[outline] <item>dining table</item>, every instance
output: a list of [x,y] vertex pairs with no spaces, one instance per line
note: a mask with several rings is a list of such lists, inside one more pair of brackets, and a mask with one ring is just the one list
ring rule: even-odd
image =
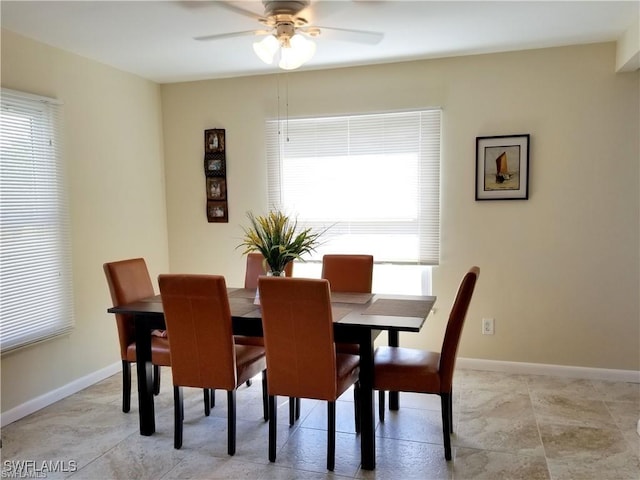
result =
[[[361,467],[366,470],[375,470],[375,458],[374,371],[374,342],[381,332],[388,331],[390,345],[397,347],[399,332],[419,332],[423,326],[436,301],[436,296],[425,296],[359,293],[331,293],[335,342],[359,343],[360,363],[359,381],[360,385],[361,437]],[[155,422],[151,351],[151,337],[153,329],[166,329],[161,295],[157,295],[128,304],[115,306],[108,309],[109,313],[129,315],[134,321],[137,358],[137,376],[140,435],[148,436],[155,432]],[[263,337],[261,312],[255,289],[227,288],[234,335]],[[390,407],[398,409],[397,392],[390,400]]]

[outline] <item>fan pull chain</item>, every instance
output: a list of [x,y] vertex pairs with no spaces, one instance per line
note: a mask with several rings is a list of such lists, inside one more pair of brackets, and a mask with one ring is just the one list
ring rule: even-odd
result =
[[277,80],[277,111],[278,123],[277,121],[278,129],[278,162],[280,165],[283,151],[283,144],[282,139],[283,131],[282,133],[281,114],[281,73],[276,76]]
[[288,76],[286,76],[285,90],[286,106],[286,141],[288,142],[290,141],[289,136],[289,93]]
[[281,129],[281,125],[280,104],[281,101],[280,96],[280,74],[278,74],[277,77],[277,107],[278,129],[278,136],[282,135]]

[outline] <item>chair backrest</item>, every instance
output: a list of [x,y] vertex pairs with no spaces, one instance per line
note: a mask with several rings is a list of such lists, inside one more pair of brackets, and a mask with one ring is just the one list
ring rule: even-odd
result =
[[[261,253],[251,253],[247,254],[245,275],[244,288],[249,289],[256,289],[258,286],[258,280],[259,276],[266,275],[268,267],[264,257]],[[285,273],[286,277],[291,277],[293,273],[293,260],[285,265]]]
[[330,288],[332,292],[344,292],[371,293],[372,287],[373,263],[373,255],[347,254],[328,254],[323,256],[321,278],[329,280],[330,284]]
[[299,278],[260,277],[259,283],[262,318],[267,365],[269,394],[324,400],[335,400],[337,395],[336,360],[329,284],[327,280]]
[[213,275],[175,274],[163,274],[158,277],[168,335],[173,379],[174,385],[231,390],[236,389],[236,361],[233,337],[231,315],[225,280],[223,276]]
[[451,310],[444,337],[442,347],[439,367],[441,387],[442,391],[450,391],[452,386],[452,380],[460,337],[468,309],[480,271],[479,267],[474,266],[466,273],[461,282],[454,302]]
[[[116,306],[134,302],[155,295],[153,286],[144,258],[135,258],[102,264],[105,273],[109,288],[113,305]],[[121,358],[125,361],[127,348],[135,339],[134,321],[129,315],[116,314],[116,320],[121,351]]]

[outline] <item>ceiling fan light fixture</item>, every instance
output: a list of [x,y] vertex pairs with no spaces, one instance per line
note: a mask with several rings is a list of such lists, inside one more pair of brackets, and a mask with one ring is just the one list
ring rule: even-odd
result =
[[253,42],[253,47],[254,51],[259,58],[264,62],[268,64],[272,64],[275,56],[280,46],[278,39],[273,35],[269,35],[265,37],[265,38],[258,42]]
[[283,44],[281,49],[279,67],[285,70],[292,70],[298,68],[312,58],[316,50],[316,46],[314,42],[299,34],[295,34],[289,41],[288,44]]

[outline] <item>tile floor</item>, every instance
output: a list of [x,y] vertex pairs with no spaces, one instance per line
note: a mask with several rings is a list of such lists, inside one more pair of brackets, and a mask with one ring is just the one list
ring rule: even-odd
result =
[[[314,479],[334,478],[385,479],[469,479],[638,480],[640,476],[640,436],[635,432],[640,413],[640,384],[584,380],[466,370],[455,372],[453,462],[444,461],[439,397],[402,393],[400,412],[388,412],[386,422],[377,424],[377,470],[365,472],[359,468],[359,437],[354,434],[352,393],[345,393],[337,406],[336,468],[333,473],[326,471],[326,406],[321,402],[302,400],[302,416],[294,428],[289,428],[287,399],[280,399],[277,461],[272,464],[267,460],[267,424],[262,419],[260,379],[251,387],[242,386],[238,391],[237,452],[232,458],[226,454],[226,395],[218,390],[210,418],[203,415],[201,390],[185,389],[184,443],[181,450],[173,449],[173,408],[170,370],[164,368],[161,394],[156,399],[157,434],[149,438],[138,435],[137,400],[133,392],[131,413],[121,413],[121,376],[114,376],[3,428],[2,433],[2,478],[16,477],[16,461],[33,461],[42,474],[44,462],[55,463],[45,478],[100,479]],[[30,475],[26,466],[21,477]]]

